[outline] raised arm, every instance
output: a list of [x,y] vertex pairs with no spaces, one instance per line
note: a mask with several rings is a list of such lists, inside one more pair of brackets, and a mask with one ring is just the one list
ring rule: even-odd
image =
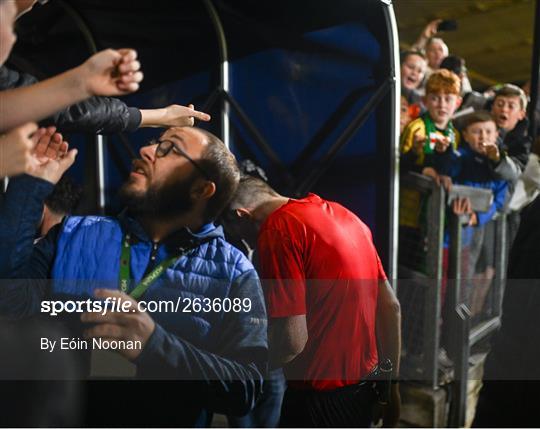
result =
[[[183,106],[174,104],[163,108],[151,109],[140,109],[133,107],[128,107],[121,99],[101,96],[95,96],[60,110],[42,121],[41,125],[54,125],[64,132],[76,132],[109,134],[134,131],[141,127],[193,126],[195,119],[205,121],[210,120],[210,115],[195,110],[193,105]],[[34,84],[38,81],[35,77],[25,73],[20,73],[3,66],[0,70],[0,90],[6,90]]]
[[64,73],[33,85],[0,92],[0,131],[4,131],[18,126],[29,121],[39,121],[70,105],[74,104],[94,95],[123,95],[137,90],[143,74],[139,71],[140,65],[136,58],[136,52],[129,49],[114,50],[108,49],[94,55],[81,65]]
[[[58,227],[51,230],[47,237],[34,246],[35,233],[43,212],[44,200],[52,190],[54,185],[74,161],[76,150],[68,151],[67,143],[58,134],[40,131],[34,155],[36,167],[32,170],[36,178],[27,175],[19,176],[11,180],[6,195],[0,206],[0,280],[0,315],[17,318],[26,316],[34,313],[45,291],[45,283],[36,280],[47,278],[54,258]],[[18,281],[5,279],[22,279]]]
[[440,23],[443,19],[437,19],[428,23],[421,33],[416,41],[410,49],[421,51],[421,52],[425,50],[427,42],[430,38],[435,36],[437,33],[437,28]]
[[210,115],[196,110],[191,103],[189,106],[171,105],[164,108],[152,109],[145,109],[141,110],[141,127],[170,127],[193,126],[195,119],[205,121],[210,121]]

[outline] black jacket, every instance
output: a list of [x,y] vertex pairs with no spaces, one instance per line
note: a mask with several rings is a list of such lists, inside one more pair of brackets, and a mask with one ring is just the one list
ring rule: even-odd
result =
[[497,163],[490,163],[496,178],[502,180],[506,180],[510,182],[515,182],[524,170],[531,152],[532,140],[528,133],[529,123],[527,117],[517,123],[513,130],[506,133],[500,131],[500,135],[498,140],[498,144],[501,151],[501,160]]
[[[106,97],[91,97],[86,100],[68,107],[58,112],[49,118],[41,121],[40,125],[56,125],[61,132],[77,132],[101,134],[111,134],[126,131],[134,131],[139,127],[141,120],[141,112],[136,108],[131,108],[118,99]],[[0,91],[34,84],[38,81],[34,76],[14,71],[3,65],[0,69]]]

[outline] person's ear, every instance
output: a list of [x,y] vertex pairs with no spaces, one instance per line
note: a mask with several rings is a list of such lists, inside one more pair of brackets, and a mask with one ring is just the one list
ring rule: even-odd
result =
[[458,95],[456,102],[456,111],[460,107],[463,101],[463,98],[459,96]]
[[526,116],[527,112],[526,114],[526,110],[522,109],[520,112],[519,116],[519,120],[523,120]]
[[192,197],[195,197],[197,199],[203,199],[208,200],[215,194],[216,190],[216,186],[214,182],[206,180],[207,181],[202,181],[197,185],[195,185],[192,191]]
[[216,192],[216,186],[215,182],[211,181],[205,181],[204,184],[202,196],[203,198],[210,199]]
[[248,219],[252,217],[252,214],[250,210],[245,208],[237,208],[239,209],[235,209],[235,211],[236,215],[240,218],[246,218]]

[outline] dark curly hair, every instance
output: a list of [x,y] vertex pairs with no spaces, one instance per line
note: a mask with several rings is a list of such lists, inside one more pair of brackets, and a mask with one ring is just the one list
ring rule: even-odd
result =
[[73,213],[80,201],[82,193],[82,188],[74,182],[67,176],[63,176],[55,186],[52,193],[45,199],[45,205],[53,212],[61,215],[65,215]]
[[205,215],[205,222],[215,221],[231,200],[237,189],[240,178],[240,170],[235,157],[220,139],[211,133],[203,129],[197,128],[197,130],[203,133],[207,140],[208,144],[199,161],[200,164],[209,175],[211,180],[215,183],[216,189],[215,193],[208,202]]

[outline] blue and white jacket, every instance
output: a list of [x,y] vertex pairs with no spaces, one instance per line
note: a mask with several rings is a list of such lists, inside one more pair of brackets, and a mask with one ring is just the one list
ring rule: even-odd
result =
[[[128,216],[110,217],[69,217],[34,246],[33,241],[36,226],[40,220],[44,198],[53,190],[50,183],[26,175],[11,181],[2,209],[2,217],[0,221],[1,277],[25,280],[0,283],[0,315],[15,318],[28,317],[39,313],[42,300],[85,300],[92,297],[96,288],[118,288],[120,253],[124,234],[129,233],[131,237],[130,261],[132,282],[136,285],[155,265],[179,252],[179,246],[192,248],[189,252],[175,261],[158,280],[151,285],[141,299],[145,301],[165,301],[180,302],[179,310],[150,314],[156,323],[155,330],[136,362],[138,375],[142,378],[188,380],[198,386],[190,395],[201,394],[200,408],[233,415],[245,414],[254,404],[260,392],[267,358],[266,315],[260,282],[252,265],[241,252],[225,241],[222,228],[209,223],[194,234],[186,229],[170,236],[161,243],[153,243],[138,222]],[[249,300],[251,310],[236,312],[214,307],[211,311],[182,312],[193,298]],[[174,424],[196,425],[198,421],[186,419]],[[196,415],[191,408],[187,414]]]
[[473,151],[467,143],[464,141],[458,150],[454,150],[450,147],[442,154],[435,152],[428,164],[434,167],[439,174],[450,176],[455,183],[467,186],[488,189],[493,192],[494,199],[488,211],[477,214],[478,226],[482,226],[491,220],[494,216],[496,212],[502,210],[507,197],[508,187],[507,181],[497,178],[490,167],[490,162],[487,157]]

